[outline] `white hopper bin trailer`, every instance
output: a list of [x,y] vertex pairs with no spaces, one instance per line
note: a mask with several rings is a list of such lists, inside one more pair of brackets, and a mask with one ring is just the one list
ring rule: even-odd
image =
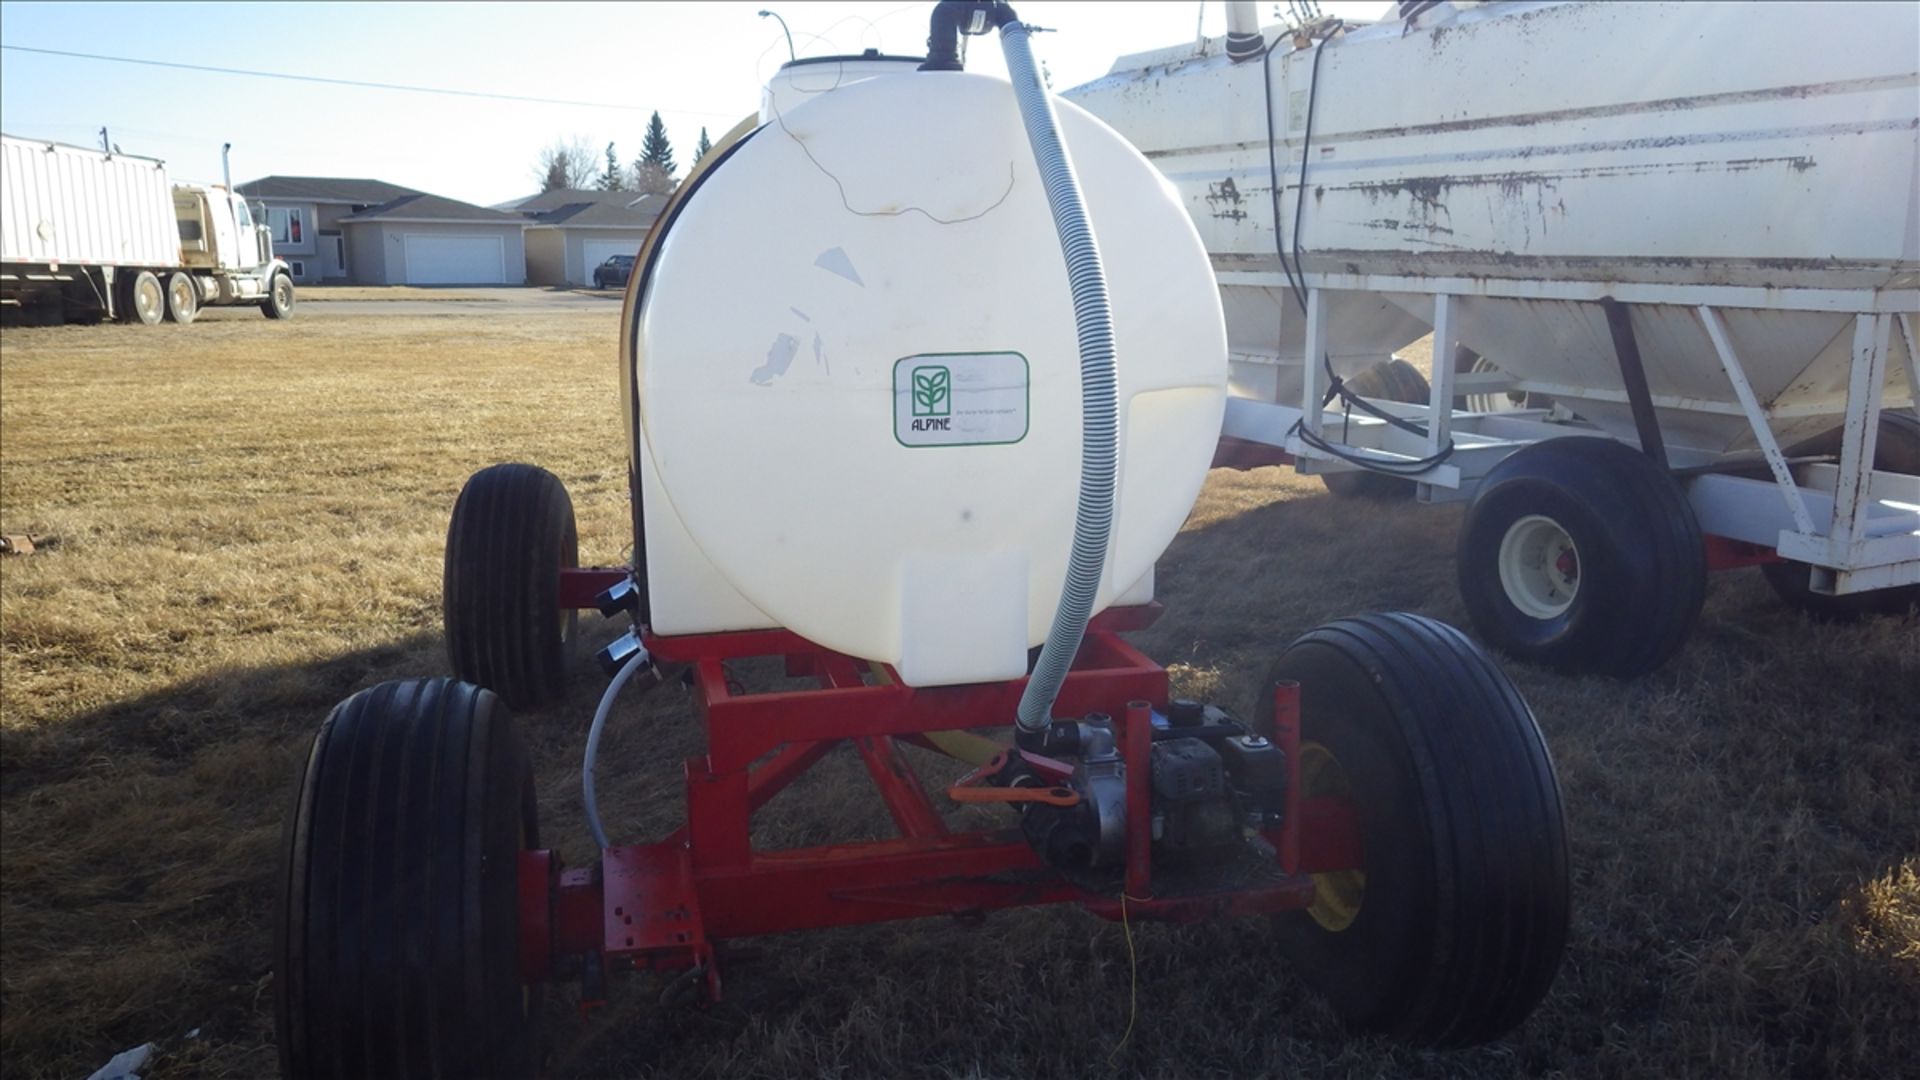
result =
[[290,269],[272,253],[270,230],[254,219],[247,202],[227,185],[171,184],[162,160],[0,135],[0,306],[44,312],[54,320],[109,318],[150,325],[167,320],[189,324],[203,307],[253,305],[275,320],[291,317],[295,296]]
[[[1708,568],[1760,564],[1784,599],[1823,615],[1909,607],[1920,592],[1920,424],[1913,415],[1920,280],[1920,5],[1516,2],[1401,3],[1384,22],[1351,28],[1324,17],[1261,33],[1252,3],[1229,3],[1227,37],[1123,58],[1109,75],[1064,94],[1124,134],[1177,185],[1212,259],[1226,314],[1233,372],[1222,451],[1257,449],[1302,471],[1416,491],[1427,502],[1473,498],[1457,551],[1462,593],[1481,636],[1510,654],[1563,669],[1631,675],[1654,668],[1679,648],[1701,607]],[[1333,388],[1432,332],[1433,383],[1363,401]],[[1456,375],[1454,342],[1496,364]],[[1505,392],[1529,408],[1454,412]]]
[[[1439,1047],[1493,1040],[1523,1020],[1553,981],[1568,929],[1568,874],[1558,785],[1536,723],[1512,684],[1464,634],[1416,615],[1362,615],[1313,630],[1281,652],[1251,716],[1169,696],[1167,674],[1118,635],[1153,618],[1152,568],[1204,482],[1226,397],[1226,339],[1213,275],[1192,224],[1152,165],[1102,123],[1047,94],[1011,7],[950,1],[934,6],[929,58],[905,73],[848,81],[736,127],[676,190],[640,253],[624,309],[621,366],[637,557],[631,566],[580,569],[571,500],[556,476],[530,465],[495,465],[471,477],[453,510],[446,564],[446,630],[455,679],[385,683],[343,701],[316,736],[290,826],[277,979],[279,1042],[287,1075],[533,1075],[543,987],[576,983],[585,1002],[604,999],[609,973],[637,967],[692,972],[687,984],[719,994],[716,940],[803,929],[1066,901],[1108,918],[1184,920],[1247,914],[1247,948],[1277,947],[1356,1026]],[[600,655],[611,676],[587,735],[581,782],[594,858],[571,870],[539,839],[531,773],[506,711],[562,696],[574,609],[592,604],[635,625]],[[684,670],[707,743],[686,765],[687,826],[637,844],[597,809],[596,751],[621,688],[677,685]],[[765,852],[753,844],[752,813],[837,746],[858,754],[900,834],[888,839]],[[999,29],[1012,83],[960,71],[959,35]],[[749,694],[728,674],[731,662],[777,656],[801,687]],[[937,802],[908,750],[954,759]]]

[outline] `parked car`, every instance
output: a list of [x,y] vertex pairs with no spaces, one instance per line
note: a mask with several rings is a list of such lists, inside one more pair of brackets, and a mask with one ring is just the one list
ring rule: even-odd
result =
[[635,262],[635,255],[615,255],[610,257],[593,271],[593,287],[602,289],[624,287],[627,283]]

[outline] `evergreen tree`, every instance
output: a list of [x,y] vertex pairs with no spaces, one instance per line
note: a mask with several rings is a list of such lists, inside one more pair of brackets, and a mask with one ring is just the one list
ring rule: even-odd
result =
[[605,191],[615,191],[626,190],[627,186],[624,172],[618,162],[614,143],[610,142],[605,149],[605,168],[598,180],[599,189]]
[[707,131],[703,126],[700,131],[699,139],[696,145],[693,163],[697,164],[711,149],[711,144]]
[[673,151],[660,115],[656,110],[651,117],[645,133],[640,161],[658,167],[668,178],[672,178],[677,168],[674,160]]

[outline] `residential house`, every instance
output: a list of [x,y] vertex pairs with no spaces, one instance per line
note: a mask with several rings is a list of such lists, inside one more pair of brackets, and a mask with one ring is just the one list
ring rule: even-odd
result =
[[549,209],[525,211],[532,221],[526,232],[527,279],[533,284],[592,286],[594,269],[612,255],[636,255],[666,202],[664,196],[652,195],[636,197],[628,191],[631,202],[605,201],[572,202]]
[[417,285],[522,285],[527,281],[527,257],[523,235],[529,224],[525,217],[433,195],[414,192],[338,219],[348,238],[350,280],[370,284]]
[[273,230],[274,252],[287,260],[297,283],[341,282],[350,280],[348,238],[339,221],[346,216],[404,196],[421,194],[413,189],[377,180],[342,178],[270,176],[237,186],[237,192],[264,209],[259,218]]

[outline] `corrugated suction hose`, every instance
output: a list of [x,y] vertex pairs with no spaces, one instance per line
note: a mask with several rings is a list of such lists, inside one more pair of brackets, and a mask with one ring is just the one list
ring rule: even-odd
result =
[[1043,183],[1067,268],[1074,306],[1080,362],[1083,417],[1080,482],[1071,554],[1060,604],[1016,714],[1020,742],[1031,744],[1044,735],[1052,721],[1052,707],[1083,639],[1104,570],[1113,517],[1117,468],[1117,419],[1115,345],[1109,297],[1102,262],[1074,170],[1062,141],[1053,102],[1040,77],[1029,46],[1030,27],[1013,20],[1000,27],[1002,45],[1013,90]]

